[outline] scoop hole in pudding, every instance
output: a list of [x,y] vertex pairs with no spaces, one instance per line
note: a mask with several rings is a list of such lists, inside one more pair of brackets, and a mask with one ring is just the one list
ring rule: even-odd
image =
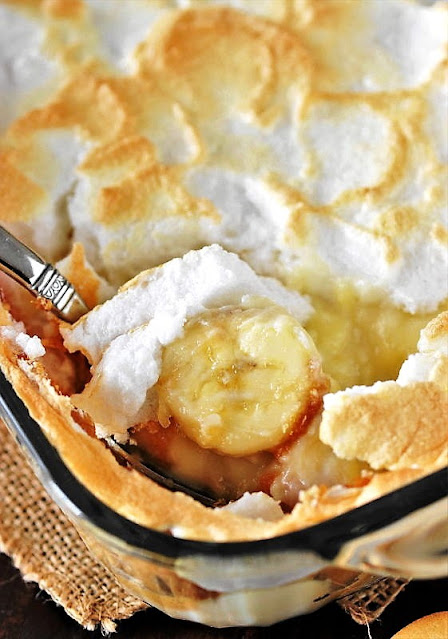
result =
[[219,497],[232,501],[246,492],[263,491],[269,493],[271,483],[279,472],[279,459],[307,432],[309,425],[322,408],[322,396],[329,388],[329,379],[323,374],[319,357],[311,340],[299,323],[283,309],[271,306],[263,308],[227,307],[207,312],[186,323],[182,336],[165,348],[162,357],[161,375],[151,394],[150,404],[156,405],[156,418],[132,430],[133,453],[140,451],[144,458],[162,465],[166,472],[189,484],[206,489]]
[[151,422],[132,430],[130,443],[125,446],[126,451],[139,460],[192,487],[209,493],[220,499],[227,501],[236,499],[246,492],[261,490],[260,486],[266,486],[264,475],[271,466],[275,459],[272,453],[264,452],[245,457],[235,458],[202,448],[186,436],[174,422],[165,428],[156,422]]

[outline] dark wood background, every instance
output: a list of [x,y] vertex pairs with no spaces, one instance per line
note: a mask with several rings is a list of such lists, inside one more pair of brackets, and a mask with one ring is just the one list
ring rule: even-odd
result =
[[[333,639],[388,639],[403,626],[424,615],[447,609],[448,580],[443,580],[411,583],[385,611],[381,619],[373,623],[369,628],[355,624],[348,615],[333,603],[310,615],[294,618],[267,628],[238,628],[212,629],[197,624],[171,619],[158,611],[152,609],[137,614],[132,618],[119,624],[117,633],[112,635],[112,639],[217,639]],[[93,632],[85,631],[65,614],[61,608],[57,607],[45,592],[40,591],[35,584],[24,584],[20,575],[5,555],[0,555],[0,639],[104,639],[99,630]]]

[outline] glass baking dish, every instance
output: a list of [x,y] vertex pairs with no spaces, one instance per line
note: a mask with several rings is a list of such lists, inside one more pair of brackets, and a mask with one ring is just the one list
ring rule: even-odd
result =
[[440,470],[342,515],[307,528],[274,538],[245,542],[207,542],[187,540],[143,527],[125,518],[99,501],[67,468],[56,450],[48,441],[4,376],[0,372],[0,413],[11,432],[18,441],[48,493],[70,519],[90,549],[128,591],[171,616],[200,622],[211,626],[268,625],[290,617],[311,612],[328,602],[369,586],[382,576],[399,576],[409,578],[438,578],[447,574],[447,526],[446,469]]

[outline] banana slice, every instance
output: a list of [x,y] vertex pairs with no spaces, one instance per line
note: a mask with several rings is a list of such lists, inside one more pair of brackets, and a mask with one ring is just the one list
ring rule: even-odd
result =
[[161,374],[157,387],[159,405],[158,420],[167,426],[173,419],[187,436],[204,448],[210,448],[227,455],[242,456],[273,448],[284,442],[296,429],[302,426],[311,407],[322,394],[327,382],[320,369],[320,358],[310,337],[296,319],[279,307],[255,308],[227,307],[210,311],[189,321],[185,326],[183,335],[164,349]]

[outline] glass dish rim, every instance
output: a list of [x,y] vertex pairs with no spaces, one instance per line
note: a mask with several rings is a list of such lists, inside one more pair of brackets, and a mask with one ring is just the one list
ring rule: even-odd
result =
[[229,557],[237,557],[292,550],[313,552],[330,561],[336,557],[345,544],[362,536],[376,531],[399,520],[408,515],[445,497],[448,485],[447,468],[443,468],[345,513],[305,528],[270,538],[241,541],[203,541],[173,536],[165,532],[145,527],[126,518],[107,506],[91,493],[66,466],[56,449],[51,445],[38,424],[30,415],[25,405],[17,395],[2,371],[0,371],[0,415],[33,462],[33,466],[42,482],[53,498],[55,494],[64,499],[64,510],[68,508],[74,517],[84,520],[106,535],[137,550],[154,553],[173,559],[198,555]]

